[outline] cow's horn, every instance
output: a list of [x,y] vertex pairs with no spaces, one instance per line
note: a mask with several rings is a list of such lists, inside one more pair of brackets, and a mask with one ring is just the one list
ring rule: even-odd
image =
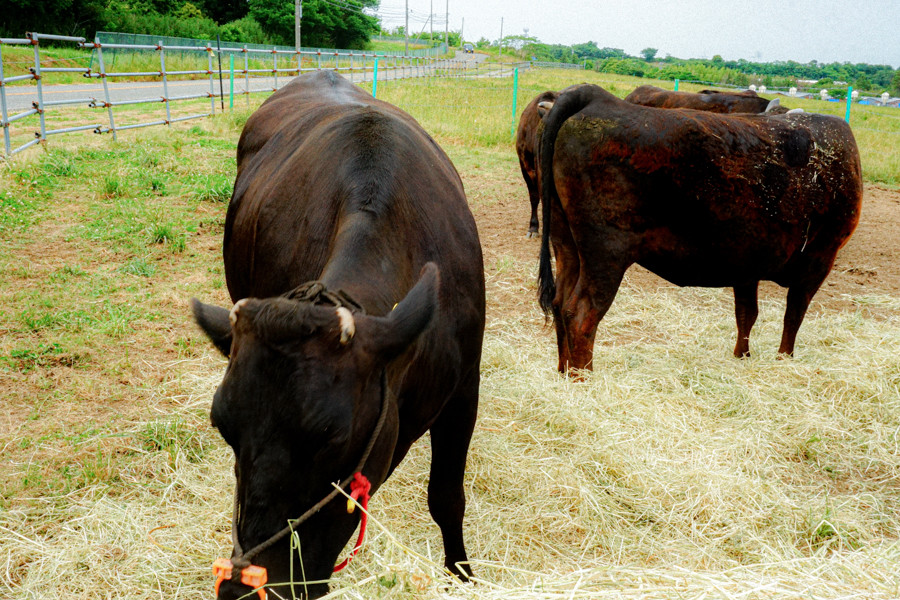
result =
[[355,322],[352,314],[346,307],[337,307],[336,313],[340,321],[341,331],[340,340],[341,344],[348,344],[355,334]]
[[552,109],[554,105],[554,101],[545,100],[538,103],[538,114],[542,117],[546,114]]
[[247,299],[242,299],[235,303],[233,307],[229,313],[229,320],[232,326],[236,324],[239,314],[240,308],[246,305]]
[[768,104],[764,112],[767,113],[771,112],[776,107],[780,106],[780,103],[779,98],[773,98]]

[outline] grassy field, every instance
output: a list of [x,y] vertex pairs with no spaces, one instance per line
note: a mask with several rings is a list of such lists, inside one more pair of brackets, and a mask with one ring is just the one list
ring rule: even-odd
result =
[[[332,581],[333,598],[507,599],[608,598],[898,598],[900,590],[900,296],[867,292],[849,296],[849,309],[824,308],[806,318],[794,360],[775,360],[782,302],[763,298],[752,359],[732,360],[733,312],[728,289],[645,289],[628,278],[598,334],[594,373],[582,384],[557,376],[555,339],[535,304],[536,247],[523,240],[528,205],[510,137],[509,81],[479,80],[463,84],[438,81],[386,84],[378,94],[412,112],[447,151],[463,178],[485,249],[488,309],[480,414],[468,467],[466,535],[478,585],[449,585],[441,574],[442,547],[424,500],[430,449],[423,438],[371,503],[369,537],[359,559]],[[0,165],[0,429],[0,596],[20,598],[193,598],[212,594],[211,561],[230,552],[232,453],[209,424],[208,405],[225,365],[189,320],[189,297],[228,306],[220,254],[224,216],[235,172],[235,143],[250,111],[242,110],[189,124],[124,132],[115,144],[109,137],[75,133]],[[590,80],[625,96],[637,80],[578,72],[539,72],[521,76],[519,110],[538,92]],[[870,182],[896,160],[897,144],[879,135],[862,163]],[[874,109],[868,119],[879,129],[891,121]],[[878,152],[895,153],[879,164]]]

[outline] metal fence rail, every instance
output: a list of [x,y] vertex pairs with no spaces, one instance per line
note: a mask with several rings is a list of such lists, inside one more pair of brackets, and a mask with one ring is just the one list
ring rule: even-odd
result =
[[542,61],[531,61],[531,66],[538,68],[550,68],[569,69],[584,70],[584,64]]
[[[217,96],[224,110],[225,94],[229,96],[229,106],[233,106],[234,96],[245,96],[248,107],[251,93],[272,93],[300,73],[325,69],[340,72],[356,83],[371,81],[376,95],[378,82],[418,77],[466,78],[511,76],[518,65],[453,61],[445,58],[352,50],[292,49],[232,44],[220,47],[211,42],[179,39],[177,44],[166,44],[162,41],[134,44],[102,42],[99,34],[92,42],[80,37],[28,33],[25,38],[0,38],[0,121],[4,134],[4,156],[9,157],[58,134],[91,130],[98,134],[109,133],[116,139],[118,131],[162,125],[210,116],[216,113]],[[95,85],[83,97],[48,101],[44,99],[45,74],[78,73]],[[72,43],[74,47],[91,51],[89,67],[47,67],[48,59],[41,56],[41,39]],[[72,105],[84,105],[91,109],[106,109],[105,121],[57,128],[48,128],[45,119],[48,109]],[[32,46],[34,59],[29,74],[4,77],[2,48],[4,44]],[[35,81],[36,98],[31,108],[15,114],[8,114],[8,83]],[[158,53],[158,63],[153,59],[153,70],[148,70],[144,61],[144,70],[113,70],[107,61],[113,50],[119,56]],[[113,109],[144,104],[163,104],[165,118],[125,123],[120,122],[129,115],[117,114]],[[114,87],[113,80],[133,80],[137,78],[154,82],[158,93],[138,98],[123,98]],[[39,116],[39,130],[34,132],[35,138],[14,148],[10,133],[10,124],[35,115]],[[208,112],[173,116],[173,103],[207,98],[210,102]],[[208,88],[177,96],[171,93],[173,77],[208,81]],[[170,61],[175,52],[181,60],[187,55],[192,62],[191,68],[174,67]],[[122,68],[128,68],[128,61],[122,58]],[[223,57],[228,67],[221,66]],[[224,83],[227,76],[227,93]]]

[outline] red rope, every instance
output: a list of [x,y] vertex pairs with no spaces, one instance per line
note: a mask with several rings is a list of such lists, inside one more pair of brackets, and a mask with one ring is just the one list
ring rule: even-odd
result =
[[[365,534],[367,523],[367,519],[368,501],[370,497],[371,484],[369,480],[358,471],[353,477],[350,496],[354,501],[358,501],[363,510],[361,517],[361,522],[359,535],[354,547],[348,557],[338,565],[334,567],[333,572],[338,572],[345,568],[355,556],[362,544]],[[354,505],[348,501],[348,512],[352,512]]]

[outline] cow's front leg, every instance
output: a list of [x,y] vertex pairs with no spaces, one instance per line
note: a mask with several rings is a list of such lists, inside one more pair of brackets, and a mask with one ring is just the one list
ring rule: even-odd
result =
[[467,453],[476,418],[480,374],[475,369],[465,381],[461,382],[458,389],[430,429],[432,458],[428,488],[428,505],[432,517],[441,529],[445,552],[445,566],[448,571],[463,581],[467,581],[472,575],[463,540],[463,519],[465,510],[464,479]]

